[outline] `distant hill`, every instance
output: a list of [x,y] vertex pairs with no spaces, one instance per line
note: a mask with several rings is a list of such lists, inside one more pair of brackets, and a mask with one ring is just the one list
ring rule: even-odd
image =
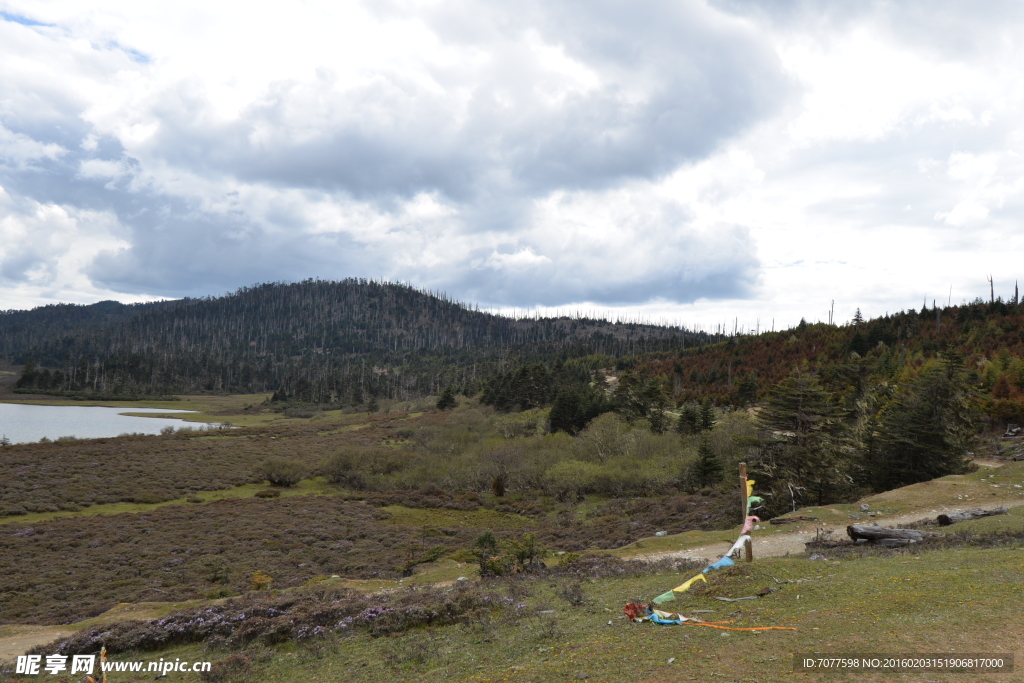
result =
[[104,394],[130,395],[209,391],[246,393],[284,390],[292,396],[314,402],[361,402],[368,397],[407,398],[435,393],[450,385],[472,393],[491,375],[522,363],[582,359],[591,367],[614,365],[618,360],[654,353],[681,353],[688,347],[716,342],[723,337],[679,328],[578,318],[514,319],[482,312],[450,299],[405,285],[351,279],[338,282],[311,280],[293,284],[261,284],[225,296],[128,306],[109,301],[89,306],[63,305],[0,313],[0,353],[21,364],[31,359],[41,370],[22,385],[40,391],[91,391]]
[[49,305],[30,310],[20,310],[0,311],[0,358],[17,356],[28,350],[47,343],[54,339],[108,328],[135,315],[144,310],[165,306],[174,302],[155,302],[136,304],[125,304],[114,301],[103,301],[90,305],[62,304]]

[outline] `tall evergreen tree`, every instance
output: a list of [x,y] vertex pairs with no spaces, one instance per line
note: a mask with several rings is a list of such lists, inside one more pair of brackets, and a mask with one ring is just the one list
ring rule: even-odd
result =
[[798,371],[778,384],[756,418],[764,433],[759,444],[753,468],[760,490],[769,489],[771,494],[765,505],[773,515],[807,502],[823,504],[844,499],[853,494],[853,455],[846,442],[841,408],[834,403],[813,374]]
[[697,434],[700,430],[700,414],[697,407],[686,403],[681,409],[677,424],[677,431],[683,435],[690,435]]
[[741,381],[735,393],[735,398],[737,405],[744,406],[753,404],[757,399],[758,386],[756,372],[748,372]]
[[443,391],[436,404],[436,407],[441,411],[456,407],[456,401],[454,393],[452,389],[449,387]]
[[947,475],[966,472],[969,464],[968,452],[976,437],[970,390],[959,358],[951,357],[944,361],[935,362],[910,383],[909,387],[883,408],[877,421],[877,430],[866,453],[868,476],[875,490],[886,490]]
[[724,471],[723,467],[717,455],[707,439],[705,437],[698,447],[697,457],[693,469],[693,476],[695,484],[702,488],[716,485],[721,483]]
[[584,429],[591,420],[609,409],[603,392],[594,390],[587,386],[576,384],[562,386],[554,400],[549,418],[551,432],[563,431],[575,435]]
[[706,398],[701,404],[700,413],[700,427],[701,431],[710,431],[714,426],[716,422],[713,404],[710,398]]

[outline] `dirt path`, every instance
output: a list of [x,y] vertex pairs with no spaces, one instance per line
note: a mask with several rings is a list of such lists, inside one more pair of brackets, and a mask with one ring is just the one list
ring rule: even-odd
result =
[[[820,528],[823,533],[831,532],[833,538],[845,537],[847,525],[856,520],[847,520],[843,522],[811,522],[767,535],[754,535],[754,557],[774,557],[805,552],[805,543],[814,539]],[[1022,500],[1016,499],[958,506],[938,506],[933,510],[920,510],[907,514],[879,516],[858,520],[857,523],[869,524],[875,522],[882,526],[893,527],[935,517],[940,514],[975,509],[990,509],[998,507],[1014,507],[1024,504]],[[633,558],[654,560],[670,558],[687,558],[711,562],[720,558],[732,546],[729,541],[675,551],[664,551],[647,554],[638,554]],[[772,528],[767,523],[762,528]]]
[[59,638],[66,637],[72,633],[64,627],[56,626],[22,626],[0,626],[0,662],[7,661],[14,661],[18,655],[24,654],[31,648],[49,643]]

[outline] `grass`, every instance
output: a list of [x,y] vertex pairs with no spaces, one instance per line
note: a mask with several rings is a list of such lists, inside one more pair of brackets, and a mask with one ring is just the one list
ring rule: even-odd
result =
[[[961,475],[951,475],[866,497],[856,503],[804,507],[780,517],[805,516],[817,516],[821,522],[848,524],[853,520],[872,520],[884,524],[886,516],[921,514],[922,518],[942,513],[944,507],[964,509],[1004,501],[1013,502],[1017,501],[1024,502],[1024,462],[1005,461],[996,467],[981,467],[977,472]],[[862,503],[868,504],[872,512],[880,513],[873,516],[859,510]]]
[[[608,578],[582,582],[585,605],[574,608],[558,595],[564,579],[524,580],[517,588],[533,616],[510,622],[479,617],[470,624],[416,629],[396,637],[332,636],[302,647],[292,643],[242,652],[251,662],[250,668],[232,680],[280,680],[377,682],[399,680],[510,682],[574,680],[605,681],[830,681],[925,680],[918,675],[792,673],[793,653],[931,653],[1014,652],[1024,636],[1024,626],[1017,615],[1024,596],[1019,577],[1024,564],[1024,548],[1008,549],[961,548],[839,561],[813,562],[803,558],[773,558],[712,573],[708,587],[700,586],[673,603],[671,609],[703,617],[738,627],[777,625],[796,627],[796,631],[736,632],[696,626],[660,626],[628,623],[620,614],[624,601],[651,597],[678,583],[686,575],[674,573],[632,578]],[[224,659],[227,653],[194,645],[128,657],[124,659]],[[758,600],[724,603],[714,598],[753,595],[762,588],[776,589]],[[970,681],[1008,681],[1006,675],[972,675]],[[926,680],[939,680],[942,676],[930,674]]]

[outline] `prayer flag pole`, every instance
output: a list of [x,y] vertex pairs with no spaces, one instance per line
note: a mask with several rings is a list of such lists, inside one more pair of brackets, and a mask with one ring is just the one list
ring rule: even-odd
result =
[[[745,526],[748,514],[748,495],[747,472],[747,467],[746,463],[740,462],[739,467],[741,498],[741,503],[742,521]],[[749,562],[753,562],[752,542],[748,540],[744,543],[745,549],[745,559]]]

